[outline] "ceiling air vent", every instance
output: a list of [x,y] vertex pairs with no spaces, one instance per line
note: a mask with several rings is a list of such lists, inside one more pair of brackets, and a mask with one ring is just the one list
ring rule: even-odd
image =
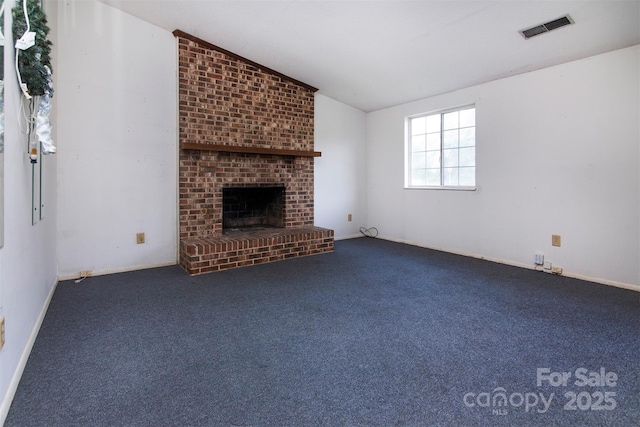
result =
[[545,33],[564,26],[569,25],[574,23],[573,19],[572,19],[568,14],[562,17],[540,25],[520,31],[520,32],[525,39],[527,39],[540,34]]

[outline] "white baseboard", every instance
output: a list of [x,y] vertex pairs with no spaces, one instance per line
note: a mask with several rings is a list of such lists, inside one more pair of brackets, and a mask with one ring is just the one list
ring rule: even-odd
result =
[[34,326],[29,336],[12,377],[10,383],[0,406],[0,425],[4,424],[17,389],[37,336],[51,301],[53,295],[57,287],[58,281],[57,279],[51,287],[51,289],[45,301]]
[[363,237],[364,236],[360,233],[356,233],[358,234],[353,234],[344,236],[334,237],[334,239],[335,241],[352,239],[355,238]]
[[640,285],[629,284],[627,283],[614,281],[606,279],[596,278],[581,275],[563,271],[562,275],[568,277],[577,279],[616,287],[630,290],[640,292]]
[[[110,274],[120,273],[141,270],[162,267],[173,265],[177,265],[177,261],[173,260],[168,262],[127,267],[111,269],[104,269],[95,271],[91,270],[91,276],[98,276]],[[61,281],[77,279],[81,277],[79,271],[78,273],[68,274],[62,275],[58,277],[58,280]]]
[[[473,253],[470,253],[462,251],[457,251],[445,248],[430,246],[407,240],[401,239],[397,239],[385,236],[379,236],[378,238],[385,240],[412,245],[429,249],[470,257],[489,261],[507,265],[530,269],[535,270],[535,265],[497,258],[489,257]],[[568,277],[591,282],[630,290],[640,292],[640,285],[629,284],[606,279],[596,278],[568,272],[566,270],[562,272],[562,276]]]

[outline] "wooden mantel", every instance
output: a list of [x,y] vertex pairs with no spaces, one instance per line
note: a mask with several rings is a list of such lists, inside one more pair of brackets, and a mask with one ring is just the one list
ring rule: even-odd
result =
[[237,146],[202,143],[181,143],[180,148],[184,150],[200,150],[207,151],[230,152],[237,153],[260,154],[290,156],[305,157],[320,157],[322,152],[309,150],[295,150],[272,148],[241,146]]

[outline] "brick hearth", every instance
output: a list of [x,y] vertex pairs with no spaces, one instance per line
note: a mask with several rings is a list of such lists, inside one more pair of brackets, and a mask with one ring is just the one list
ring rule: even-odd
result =
[[[314,158],[321,153],[313,152],[314,116],[314,88],[182,32],[174,31],[178,41],[179,81],[179,139],[181,148],[179,158],[180,264],[190,275],[333,251],[333,231],[314,226]],[[283,227],[223,234],[223,187],[284,187]]]
[[313,226],[292,228],[274,228],[241,232],[235,232],[207,238],[194,238],[181,241],[180,250],[181,265],[191,274],[197,274],[282,260],[302,256],[317,254],[333,250],[334,243],[333,230]]

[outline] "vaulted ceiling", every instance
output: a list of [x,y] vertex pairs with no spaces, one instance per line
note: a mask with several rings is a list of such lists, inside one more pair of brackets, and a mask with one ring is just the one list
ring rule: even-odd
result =
[[[157,0],[100,0],[105,3],[169,31],[178,29],[318,88],[320,93],[367,112],[538,69],[634,45],[640,43],[640,0],[561,1],[512,0],[508,1],[462,1],[440,0],[412,1],[320,1],[298,0],[279,1]],[[576,23],[526,40],[518,31],[562,17],[568,13]]]

